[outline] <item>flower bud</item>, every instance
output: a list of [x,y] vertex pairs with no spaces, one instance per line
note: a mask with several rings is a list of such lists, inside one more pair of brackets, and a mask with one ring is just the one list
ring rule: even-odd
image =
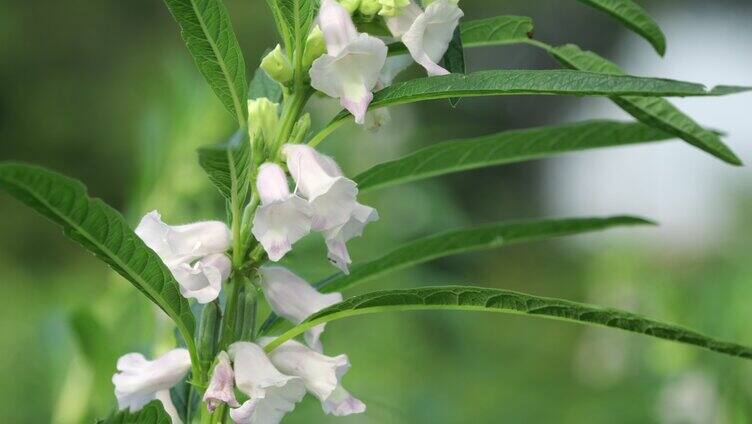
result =
[[275,48],[275,49],[268,53],[262,60],[260,67],[273,79],[281,84],[286,85],[292,80],[293,74],[293,70],[289,60],[283,52],[279,43]]
[[326,52],[326,47],[324,35],[318,25],[315,25],[312,29],[307,39],[303,56],[303,64],[304,68],[310,67],[314,60],[315,60]]
[[249,122],[250,127],[249,131],[252,138],[258,137],[260,134],[263,138],[265,143],[270,143],[275,140],[278,128],[278,104],[272,102],[267,98],[263,97],[261,98],[248,100]]
[[374,16],[380,12],[381,8],[381,3],[377,0],[361,0],[359,8],[360,13],[366,18]]
[[379,0],[382,7],[379,15],[387,17],[394,17],[399,15],[402,13],[402,9],[410,4],[410,0]]
[[362,0],[340,0],[339,2],[351,15],[357,11],[360,5],[361,1]]
[[294,126],[291,135],[290,139],[290,143],[297,144],[301,144],[305,138],[311,125],[310,113],[306,113],[302,116],[301,116]]

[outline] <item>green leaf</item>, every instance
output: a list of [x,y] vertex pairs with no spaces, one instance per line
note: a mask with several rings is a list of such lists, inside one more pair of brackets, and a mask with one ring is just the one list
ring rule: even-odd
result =
[[[683,113],[668,101],[660,98],[631,96],[611,97],[614,102],[628,113],[643,123],[675,135],[692,145],[730,164],[741,165],[741,161],[731,149],[725,145],[717,133],[703,128],[691,118]],[[557,47],[545,47],[555,59],[567,67],[593,72],[616,75],[624,75],[623,71],[615,64],[590,51],[584,51],[574,45],[566,45]],[[725,90],[724,86],[716,89]]]
[[242,206],[246,201],[249,191],[250,150],[247,140],[247,132],[244,128],[238,130],[227,143],[220,145],[198,148],[199,163],[208,175],[211,181],[224,197],[232,204]]
[[221,101],[242,127],[245,125],[247,114],[246,93],[247,85],[245,73],[245,62],[226,9],[221,0],[164,0],[171,13],[181,28],[181,34],[200,71]]
[[533,21],[529,17],[517,16],[498,16],[490,18],[465,22],[460,25],[461,29],[461,38],[464,47],[473,47],[521,43],[526,41],[533,35]]
[[121,215],[99,199],[89,197],[83,184],[78,181],[38,167],[23,164],[5,163],[0,165],[0,188],[62,227],[66,236],[77,242],[124,277],[156,304],[172,319],[189,347],[194,365],[198,364],[193,340],[194,320],[187,300],[180,295],[177,282],[158,256],[130,229]]
[[255,73],[250,84],[248,93],[249,99],[256,99],[264,97],[268,98],[272,103],[281,103],[282,97],[282,88],[279,83],[272,79],[263,69],[259,68]]
[[534,316],[586,324],[605,326],[676,342],[697,346],[727,355],[752,359],[752,349],[741,345],[717,340],[679,326],[665,323],[620,310],[573,302],[559,299],[535,296],[501,289],[461,286],[441,286],[410,289],[379,291],[353,297],[314,314],[301,324],[286,332],[266,346],[265,350],[269,352],[288,340],[317,325],[348,317],[383,312],[425,310],[448,310],[492,312]]
[[[452,230],[416,240],[403,245],[381,257],[353,267],[349,275],[338,273],[320,281],[314,285],[319,290],[326,293],[345,289],[385,274],[440,258],[456,254],[495,248],[512,244],[543,240],[551,238],[597,231],[619,226],[644,225],[652,223],[640,218],[624,216],[603,218],[584,218],[503,222],[466,229]],[[273,314],[263,325],[260,331],[264,334],[271,330],[279,320]]]
[[105,420],[100,420],[98,424],[171,424],[172,421],[170,417],[164,409],[161,402],[158,400],[153,400],[137,412],[131,412],[127,410],[117,412]]
[[353,178],[362,192],[442,175],[478,168],[539,158],[562,153],[597,148],[651,142],[673,138],[672,135],[640,123],[627,123],[612,121],[589,121],[581,123],[510,131],[469,139],[452,140],[431,145],[399,159],[379,164]]
[[630,0],[578,0],[587,5],[603,11],[609,14],[623,23],[627,27],[647,40],[662,57],[665,54],[666,44],[666,39],[661,29],[657,24],[641,6]]
[[[459,25],[455,30],[445,53],[442,59],[445,68],[451,73],[462,74],[466,74],[463,46],[461,38],[461,34]],[[459,102],[460,98],[449,98],[450,106],[455,107]]]

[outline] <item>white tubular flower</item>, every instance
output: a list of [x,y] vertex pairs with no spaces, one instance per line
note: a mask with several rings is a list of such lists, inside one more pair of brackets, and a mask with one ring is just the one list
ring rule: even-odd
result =
[[286,158],[287,166],[297,186],[297,190],[307,199],[312,209],[312,219],[311,228],[318,231],[322,231],[332,229],[347,222],[356,204],[357,187],[353,181],[343,176],[341,171],[333,159],[318,152],[309,146],[300,144],[285,144],[282,151]]
[[430,4],[422,13],[419,7],[413,3],[404,8],[401,15],[385,19],[393,36],[400,38],[407,48],[414,60],[424,67],[430,76],[449,74],[447,70],[437,64],[443,56],[447,49],[460,18],[464,15],[455,2],[448,0],[439,0]]
[[230,416],[237,424],[274,424],[279,423],[286,413],[291,412],[305,394],[305,387],[301,378],[282,374],[272,363],[260,346],[249,342],[236,342],[229,347],[229,356],[233,359],[236,386],[244,393],[251,398],[238,408],[230,410]]
[[378,80],[379,72],[386,60],[387,48],[383,41],[364,33],[358,33],[347,10],[334,0],[322,0],[318,19],[318,23],[326,39],[327,52],[314,61],[309,72],[312,86],[330,97],[339,98],[342,106],[352,113],[357,123],[363,124],[365,113],[373,97],[372,91]]
[[[284,343],[269,354],[272,362],[280,371],[302,378],[308,391],[319,399],[325,413],[337,416],[344,416],[364,412],[366,408],[365,404],[353,396],[342,387],[341,380],[350,367],[348,357],[344,354],[332,357],[321,354],[294,340],[290,340]],[[259,341],[264,345],[270,342],[274,338],[263,338]]]
[[226,224],[218,221],[206,221],[177,226],[170,226],[164,223],[157,211],[152,211],[142,218],[135,232],[162,260],[169,269],[179,284],[181,293],[185,298],[194,298],[200,303],[207,303],[217,298],[223,282],[229,277],[231,265],[230,261],[223,253],[231,246],[231,233]]
[[261,201],[254,217],[252,233],[262,245],[272,261],[278,261],[291,249],[293,244],[311,231],[312,209],[306,201],[290,192],[284,171],[280,166],[272,163],[261,164],[257,179],[257,186]]
[[336,266],[346,274],[350,273],[348,267],[351,261],[347,248],[346,242],[355,237],[361,236],[366,225],[370,222],[377,221],[379,218],[377,211],[373,208],[357,203],[348,221],[343,225],[324,232],[326,243],[328,250],[328,259]]
[[221,290],[222,284],[229,276],[231,269],[231,261],[225,254],[212,254],[201,259],[192,266],[186,263],[182,263],[171,269],[172,273],[179,285],[182,296],[186,298],[195,298],[198,303],[204,304],[212,301],[217,298]]
[[207,405],[207,409],[213,412],[221,403],[225,403],[234,408],[238,408],[240,405],[236,399],[234,391],[234,373],[230,363],[230,359],[226,352],[222,351],[217,357],[217,362],[214,367],[208,387],[204,395],[203,400]]
[[[323,294],[317,291],[303,279],[283,267],[274,266],[270,267],[261,267],[259,271],[261,275],[260,284],[265,296],[271,308],[275,313],[297,325],[313,314],[327,307],[342,301],[342,293],[331,293]],[[305,336],[306,341],[310,347],[318,351],[322,350],[320,337],[325,328],[325,324],[320,324],[306,331]]]
[[[159,397],[163,403],[169,402],[165,409],[174,408],[169,399],[169,390],[183,379],[191,366],[190,355],[186,349],[174,349],[151,362],[139,353],[131,353],[121,356],[117,363],[117,373],[113,375],[112,380],[115,387],[115,394],[120,410],[129,409],[133,412],[138,411],[151,401]],[[168,392],[166,397],[162,395],[164,391]]]

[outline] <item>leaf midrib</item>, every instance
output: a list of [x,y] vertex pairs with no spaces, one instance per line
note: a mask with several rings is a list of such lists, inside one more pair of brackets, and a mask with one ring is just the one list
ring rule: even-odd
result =
[[[224,59],[220,53],[216,44],[213,38],[209,33],[203,18],[199,12],[195,0],[190,0],[192,8],[202,30],[206,36],[207,40],[213,51],[217,59],[217,63],[220,67],[229,89],[235,108],[237,118],[242,127],[245,123],[245,117],[241,114],[242,108],[234,83],[234,80],[230,79]],[[221,4],[216,6],[221,8]]]

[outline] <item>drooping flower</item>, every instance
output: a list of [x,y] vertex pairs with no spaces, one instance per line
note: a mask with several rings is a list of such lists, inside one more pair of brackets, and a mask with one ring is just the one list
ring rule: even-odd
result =
[[252,233],[262,245],[272,261],[278,261],[290,250],[295,242],[310,232],[311,228],[312,211],[307,201],[290,192],[284,171],[279,165],[271,163],[264,163],[259,169],[257,180],[257,187],[261,202],[254,217]]
[[344,177],[339,167],[332,158],[321,154],[309,146],[296,144],[286,144],[282,151],[286,158],[288,168],[297,185],[298,190],[310,203],[313,215],[311,228],[324,233],[331,261],[344,272],[347,273],[350,260],[345,243],[352,238],[361,235],[366,224],[378,219],[378,215],[374,209],[356,202],[357,188],[353,181]]
[[261,347],[253,343],[247,342],[236,342],[231,345],[228,351],[234,365],[235,381],[238,389],[250,397],[239,407],[230,410],[230,416],[237,424],[274,424],[279,423],[286,413],[291,412],[305,394],[305,385],[300,377],[284,375],[274,366]]
[[[342,293],[320,293],[304,280],[285,268],[276,266],[259,268],[260,284],[266,298],[275,313],[297,325],[313,314],[327,307],[342,301]],[[305,338],[308,345],[318,351],[322,350],[320,337],[325,328],[325,324],[320,324],[306,331]]]
[[120,410],[128,409],[133,412],[138,411],[151,401],[158,398],[165,406],[166,411],[175,410],[170,399],[169,390],[184,379],[191,365],[189,352],[185,349],[173,349],[151,362],[139,353],[129,353],[120,357],[117,362],[117,373],[113,375],[112,380],[115,387],[115,394]]
[[203,400],[206,404],[209,411],[214,411],[221,403],[225,403],[234,408],[238,408],[240,405],[236,399],[234,391],[234,374],[229,357],[226,352],[222,351],[217,356],[217,361],[214,367],[210,380],[209,385],[204,395]]
[[[344,416],[364,412],[366,408],[365,404],[353,396],[342,387],[341,380],[351,366],[347,356],[343,354],[333,357],[327,356],[304,345],[294,340],[289,340],[272,351],[269,355],[273,364],[282,372],[302,378],[306,389],[319,400],[325,413],[337,416]],[[259,340],[262,345],[269,343],[273,338],[266,337]]]
[[393,36],[399,38],[407,48],[414,60],[426,69],[430,76],[447,75],[449,72],[438,64],[446,51],[461,17],[464,15],[456,3],[450,0],[437,0],[428,5],[424,12],[414,2],[402,8],[402,13],[396,16],[386,18],[387,25]]
[[231,265],[229,259],[223,254],[231,245],[231,233],[226,224],[218,221],[205,221],[176,226],[170,226],[164,223],[158,211],[152,211],[142,218],[134,232],[156,253],[170,270],[180,287],[181,294],[187,298],[194,298],[200,303],[206,303],[216,299],[221,289],[221,284],[229,275]]
[[308,200],[312,210],[312,229],[319,231],[331,229],[343,224],[348,221],[356,202],[357,188],[353,181],[344,177],[340,169],[332,159],[319,153],[309,146],[300,144],[287,144],[283,146],[282,152],[285,156],[288,169],[296,184],[297,191]]
[[318,19],[318,24],[322,31],[326,41],[327,53],[315,60],[310,69],[311,85],[328,96],[339,99],[342,106],[353,114],[356,122],[363,124],[365,113],[373,97],[372,91],[378,80],[379,73],[386,60],[387,48],[384,42],[377,38],[364,33],[358,33],[349,13],[343,6],[333,0],[322,0]]
[[358,203],[354,209],[348,221],[344,224],[331,230],[324,231],[324,234],[328,251],[328,259],[336,266],[346,274],[349,273],[349,266],[351,259],[346,244],[352,238],[361,236],[366,225],[379,219],[377,211],[373,208]]

